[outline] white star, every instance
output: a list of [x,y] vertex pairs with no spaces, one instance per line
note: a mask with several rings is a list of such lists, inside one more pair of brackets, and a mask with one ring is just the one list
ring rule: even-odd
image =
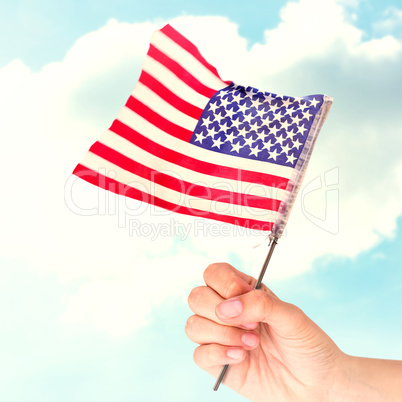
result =
[[245,113],[244,116],[244,121],[248,121],[246,122],[250,123],[253,117],[251,114],[251,113],[247,115]]
[[229,126],[228,128],[228,123],[226,122],[221,126],[220,127],[220,131],[223,131],[226,135],[227,131],[231,128]]
[[246,138],[248,137],[244,138],[245,142],[244,146],[245,145],[246,147],[246,145],[250,146],[250,149],[253,142],[254,141],[252,137],[250,137]]
[[281,155],[279,153],[278,154],[276,149],[275,149],[271,152],[272,151],[267,152],[269,153],[269,159],[271,159],[271,158],[275,160],[276,161],[277,156]]
[[302,119],[297,115],[293,117],[292,118],[293,122],[297,124],[298,126],[299,124]]
[[302,144],[302,142],[301,144],[297,138],[295,142],[294,140],[293,147],[296,147],[298,150]]
[[292,113],[295,111],[292,109],[285,109],[285,112],[283,116],[283,117],[287,116],[285,117],[289,116],[291,119],[292,115]]
[[267,149],[267,151],[270,151],[271,147],[275,144],[276,140],[274,139],[275,140],[270,139],[269,141],[263,144],[263,149]]
[[254,106],[257,111],[259,107],[260,107],[261,103],[261,102],[259,98],[257,100],[253,100],[252,102],[252,106]]
[[282,122],[281,123],[282,128],[284,128],[287,132],[290,125],[290,123],[286,120]]
[[215,112],[218,107],[218,105],[214,102],[213,104],[212,101],[209,105],[209,110],[211,110],[214,114]]
[[282,106],[280,106],[277,104],[273,105],[272,106],[271,104],[270,109],[272,112],[278,111],[277,110],[282,108]]
[[236,112],[232,109],[227,109],[225,110],[226,112],[226,117],[229,117],[231,120],[233,117],[233,116]]
[[287,155],[291,149],[289,146],[290,145],[286,145],[282,147],[282,151],[286,153]]
[[222,99],[228,99],[228,97],[232,95],[230,92],[226,92],[223,96],[222,94]]
[[236,138],[233,132],[229,133],[231,134],[226,134],[226,141],[228,141],[232,143],[233,143],[234,139]]
[[253,130],[257,132],[257,131],[259,127],[259,124],[258,126],[257,122],[256,122],[252,124],[250,124],[250,130]]
[[250,145],[250,154],[248,155],[252,155],[252,154],[257,157],[258,157],[258,154],[260,151],[258,147],[258,145],[257,145],[254,147],[252,149]]
[[275,120],[281,121],[279,120],[283,117],[281,112],[282,111],[278,110],[273,113],[274,117],[274,121]]
[[226,110],[227,107],[230,102],[231,101],[229,101],[226,99],[221,99],[221,105],[219,106],[223,106]]
[[293,101],[291,99],[291,98],[286,100],[282,99],[283,104],[281,105],[287,108],[289,107],[289,106]]
[[277,128],[275,124],[274,126],[269,128],[270,133],[274,134],[275,136],[277,133],[281,128]]
[[305,100],[306,103],[305,104],[300,106],[300,109],[303,113],[304,111],[304,110],[310,107],[310,102],[309,102]]
[[207,137],[211,137],[214,138],[214,137],[217,133],[215,129],[216,128],[207,128]]
[[242,98],[242,96],[240,92],[237,92],[231,96],[233,96],[233,101],[238,103]]
[[297,132],[297,133],[301,133],[299,134],[304,135],[305,131],[307,131],[307,128],[303,127],[304,126],[299,126]]
[[239,135],[245,137],[245,136],[248,132],[248,130],[244,128],[238,130],[239,132],[238,136]]
[[314,98],[313,99],[312,101],[311,99],[311,105],[312,103],[313,107],[316,107],[317,104],[321,102],[319,101]]
[[196,143],[197,141],[200,142],[202,144],[203,139],[205,139],[205,135],[204,137],[203,133],[196,133],[196,137],[197,137],[195,141]]
[[278,137],[276,137],[277,142],[282,146],[283,142],[287,139],[285,137],[284,139],[281,135]]
[[243,113],[244,114],[248,108],[246,104],[247,103],[241,104],[240,103],[238,104],[239,110],[239,111]]
[[232,121],[232,127],[240,128],[239,127],[241,123],[242,125],[242,122],[240,120],[234,119]]
[[212,119],[211,121],[209,115],[207,118],[202,118],[203,122],[203,125],[207,126],[214,120]]
[[213,138],[213,143],[212,147],[218,147],[220,150],[220,147],[223,143],[220,138],[219,136],[216,140],[214,139]]
[[271,94],[269,92],[266,96],[265,94],[265,100],[269,103],[273,102],[271,101],[275,99],[275,98],[276,97]]
[[257,132],[258,139],[262,140],[264,143],[266,135],[264,131],[262,131],[259,133]]
[[308,120],[313,116],[308,109],[306,112],[302,112],[303,116],[303,118],[306,118]]
[[239,153],[240,147],[241,147],[240,140],[238,143],[234,144],[232,144],[232,150],[230,151],[234,151],[238,153]]
[[293,164],[294,163],[294,159],[295,161],[296,159],[297,158],[292,155],[287,155],[287,163],[289,163]]
[[226,117],[227,116],[223,116],[223,112],[222,115],[218,114],[215,115],[216,119],[219,124],[221,124],[221,123]]
[[263,118],[264,114],[268,113],[264,110],[264,108],[263,108],[261,109],[260,109],[256,111],[258,116],[260,116],[260,118]]

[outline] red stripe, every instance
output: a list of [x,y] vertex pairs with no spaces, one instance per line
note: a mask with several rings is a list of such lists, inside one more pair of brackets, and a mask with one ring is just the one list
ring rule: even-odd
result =
[[203,110],[199,108],[184,100],[171,91],[152,76],[146,72],[142,71],[139,81],[150,89],[168,103],[183,113],[197,120],[199,120],[202,114]]
[[80,164],[75,169],[73,174],[88,182],[111,192],[144,202],[175,212],[187,215],[206,218],[241,226],[255,230],[271,231],[273,223],[250,219],[223,215],[205,211],[185,207],[175,204],[141,191],[100,174]]
[[161,116],[150,108],[137,99],[132,96],[130,96],[126,104],[127,107],[136,113],[141,116],[149,122],[163,131],[179,139],[184,141],[189,142],[192,136],[192,131],[186,129],[176,124]]
[[[286,189],[288,179],[273,175],[245,170],[224,166],[214,164],[196,159],[190,156],[186,155],[165,147],[149,139],[118,120],[115,120],[109,129],[144,150],[164,160],[194,171],[209,175],[233,180],[265,185],[280,189]],[[197,153],[197,147],[194,145],[194,153]]]
[[217,69],[209,63],[206,60],[201,54],[196,46],[186,38],[177,31],[170,25],[168,24],[160,30],[162,32],[172,40],[188,52],[201,63],[219,79],[224,83],[228,85],[232,85],[232,81],[223,81],[219,75]]
[[207,98],[211,98],[217,91],[214,89],[208,87],[203,84],[178,63],[170,58],[155,47],[151,43],[148,53],[148,55],[166,67],[180,79],[197,92],[207,97]]
[[242,205],[248,207],[274,211],[278,211],[280,203],[278,200],[247,194],[240,193],[233,191],[221,190],[199,185],[182,180],[176,178],[145,166],[133,160],[105,145],[97,141],[90,149],[91,152],[127,171],[160,185],[184,194],[190,196],[217,201],[230,204]]

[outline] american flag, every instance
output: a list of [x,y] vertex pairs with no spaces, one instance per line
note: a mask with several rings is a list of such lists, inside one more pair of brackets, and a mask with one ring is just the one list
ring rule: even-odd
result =
[[207,62],[193,44],[169,24],[160,30],[154,32],[139,80],[127,102],[109,129],[91,147],[80,164],[74,169],[74,174],[91,183],[113,192],[179,213],[221,221],[254,229],[270,231],[277,237],[281,235],[303,178],[315,141],[331,107],[332,99],[325,95],[298,97],[282,96],[222,80],[214,67]]

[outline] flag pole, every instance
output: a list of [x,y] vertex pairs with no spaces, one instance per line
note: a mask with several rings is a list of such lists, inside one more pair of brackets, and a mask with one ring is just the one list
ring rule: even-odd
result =
[[[254,289],[258,289],[261,287],[262,281],[269,263],[276,245],[278,240],[277,236],[270,239],[271,240],[269,250],[265,260],[262,267]],[[220,385],[224,378],[229,366],[227,363],[222,369],[220,374],[216,381],[216,382],[213,388],[214,391],[217,391]]]

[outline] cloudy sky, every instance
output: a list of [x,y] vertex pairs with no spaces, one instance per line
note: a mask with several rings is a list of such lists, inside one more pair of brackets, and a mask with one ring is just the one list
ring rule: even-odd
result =
[[2,193],[0,216],[0,399],[7,401],[168,401],[243,400],[224,387],[213,394],[213,379],[196,367],[192,360],[193,344],[185,338],[184,325],[190,313],[185,301],[191,289],[201,283],[203,270],[212,261],[227,261],[256,277],[267,250],[264,235],[170,214],[104,192],[71,176],[71,172],[90,146],[111,123],[137,82],[152,32],[168,22],[195,43],[210,63],[216,66],[223,79],[294,97],[325,92],[335,101],[321,133],[284,237],[278,246],[265,281],[280,297],[301,307],[348,353],[365,356],[402,359],[402,267],[402,156],[402,112],[402,6],[399,0],[321,0],[232,2],[205,0],[201,2],[166,1],[23,0],[0,3],[0,112]]

